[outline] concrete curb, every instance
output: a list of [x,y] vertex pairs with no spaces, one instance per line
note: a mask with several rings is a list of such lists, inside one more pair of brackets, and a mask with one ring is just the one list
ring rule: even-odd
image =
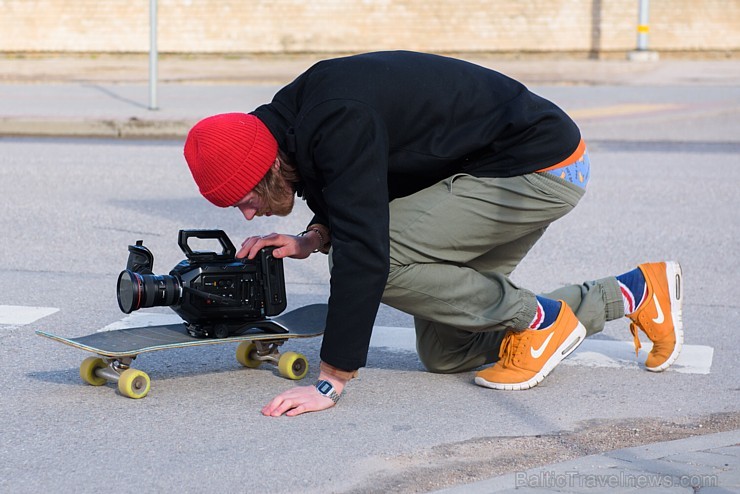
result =
[[124,119],[49,118],[39,117],[5,117],[0,119],[0,136],[11,137],[69,137],[80,138],[84,137],[103,138],[144,139],[184,139],[192,126],[196,123],[195,119],[156,120],[142,119],[135,117]]

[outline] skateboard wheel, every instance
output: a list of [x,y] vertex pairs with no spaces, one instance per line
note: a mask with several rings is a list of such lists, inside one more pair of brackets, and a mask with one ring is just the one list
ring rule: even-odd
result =
[[305,377],[308,371],[308,363],[306,358],[301,354],[294,352],[286,352],[280,356],[278,363],[279,374],[289,379],[295,380],[299,380]]
[[251,368],[255,368],[260,367],[261,361],[253,357],[256,351],[256,344],[253,342],[249,342],[245,341],[240,343],[237,347],[236,351],[236,355],[237,361],[246,367]]
[[150,379],[148,375],[142,371],[130,368],[121,373],[118,383],[119,392],[123,395],[130,398],[137,399],[145,397],[148,393],[150,389]]
[[98,369],[106,368],[107,364],[100,358],[96,357],[88,357],[81,363],[79,371],[80,372],[80,376],[84,382],[94,386],[103,386],[108,381],[104,378],[99,376],[94,372]]

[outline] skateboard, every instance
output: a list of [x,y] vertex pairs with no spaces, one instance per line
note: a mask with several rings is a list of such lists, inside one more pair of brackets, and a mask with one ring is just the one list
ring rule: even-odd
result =
[[247,368],[257,368],[263,363],[275,364],[282,376],[294,380],[302,379],[308,373],[308,362],[305,356],[296,352],[279,353],[279,347],[289,339],[315,337],[323,335],[328,305],[324,304],[314,304],[299,308],[278,316],[249,322],[229,336],[222,338],[197,338],[190,335],[185,323],[130,328],[99,332],[76,338],[67,338],[40,330],[35,331],[37,335],[98,355],[84,359],[79,370],[81,379],[92,386],[101,386],[109,382],[116,382],[120,393],[127,397],[136,399],[145,397],[150,389],[150,377],[144,372],[130,366],[139,354],[168,349],[239,342],[236,351],[236,360]]

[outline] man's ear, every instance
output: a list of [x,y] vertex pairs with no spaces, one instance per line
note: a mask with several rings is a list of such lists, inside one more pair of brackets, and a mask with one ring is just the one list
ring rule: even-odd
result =
[[280,169],[281,165],[281,163],[279,159],[276,159],[272,166],[272,168],[276,171],[278,171]]

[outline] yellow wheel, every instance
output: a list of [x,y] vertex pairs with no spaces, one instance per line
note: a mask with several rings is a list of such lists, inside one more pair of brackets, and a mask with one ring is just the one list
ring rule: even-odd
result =
[[299,380],[305,377],[308,371],[308,363],[306,358],[301,354],[294,352],[286,352],[280,356],[278,363],[279,374],[289,379],[295,380]]
[[118,383],[118,389],[121,394],[130,398],[138,399],[146,396],[150,389],[150,379],[147,374],[137,369],[129,368],[121,373]]
[[96,375],[95,370],[107,367],[107,365],[101,358],[95,357],[87,357],[82,363],[79,370],[80,376],[84,382],[94,386],[103,386],[108,381],[104,378]]
[[236,355],[237,361],[246,367],[251,368],[255,368],[260,367],[261,361],[253,357],[256,353],[256,345],[254,342],[242,341],[237,347],[236,351]]

